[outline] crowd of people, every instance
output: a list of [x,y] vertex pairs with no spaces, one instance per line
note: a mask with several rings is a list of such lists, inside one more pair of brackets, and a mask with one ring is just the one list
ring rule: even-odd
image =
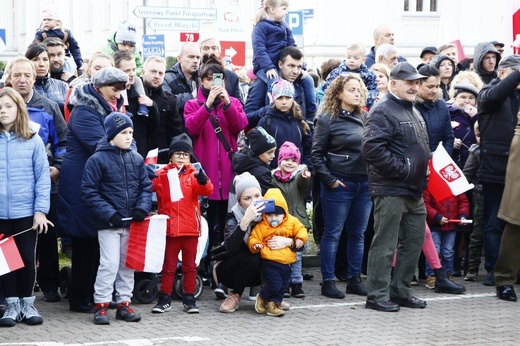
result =
[[[109,307],[116,307],[116,319],[137,323],[142,317],[131,305],[135,271],[125,266],[131,222],[142,222],[155,212],[168,216],[160,293],[153,314],[171,311],[173,283],[182,250],[183,311],[198,314],[195,293],[197,271],[214,286],[223,313],[235,313],[246,290],[258,313],[278,317],[291,308],[285,297],[305,298],[301,255],[312,233],[321,262],[321,295],[341,300],[347,293],[366,297],[366,309],[396,313],[401,307],[426,308],[426,302],[414,296],[413,285],[424,279],[426,287],[440,293],[460,294],[467,290],[454,277],[477,282],[483,253],[486,274],[482,284],[495,287],[499,299],[516,302],[514,287],[520,267],[520,217],[517,206],[518,114],[520,106],[520,55],[502,56],[502,42],[479,42],[472,58],[459,61],[455,44],[426,47],[420,53],[421,63],[415,67],[399,54],[391,27],[382,24],[374,30],[374,46],[367,52],[359,41],[347,45],[345,59],[331,58],[315,69],[307,67],[285,20],[289,3],[285,0],[265,0],[256,17],[253,32],[253,66],[248,72],[231,70],[222,60],[219,39],[209,38],[181,45],[177,63],[167,70],[164,58],[148,57],[143,63],[136,47],[137,30],[129,21],[122,22],[101,49],[85,60],[71,31],[64,28],[58,7],[42,10],[42,24],[24,55],[8,61],[0,92],[0,223],[4,236],[13,236],[25,266],[0,276],[0,326],[13,326],[20,320],[32,326],[44,322],[35,306],[35,288],[42,290],[44,302],[60,301],[58,245],[72,257],[71,282],[68,300],[70,311],[94,314],[94,324],[110,324]],[[428,192],[429,160],[440,143],[476,188],[443,201]],[[198,267],[195,259],[204,216],[209,228],[208,251]],[[156,149],[158,169],[143,160]],[[343,294],[336,281],[347,282]],[[312,220],[308,214],[306,204],[312,203]]]

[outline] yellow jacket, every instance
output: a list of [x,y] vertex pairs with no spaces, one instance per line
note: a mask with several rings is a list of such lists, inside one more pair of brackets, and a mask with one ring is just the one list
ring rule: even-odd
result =
[[[254,227],[248,240],[248,245],[251,252],[254,253],[260,252],[261,259],[269,260],[284,264],[290,264],[296,262],[296,253],[291,248],[287,247],[283,249],[275,250],[270,249],[267,245],[268,240],[275,236],[281,236],[289,238],[299,239],[306,243],[308,237],[307,230],[303,224],[295,217],[289,214],[287,203],[282,194],[281,190],[277,188],[270,188],[264,196],[264,199],[275,199],[275,205],[285,209],[285,216],[280,224],[276,227],[272,227],[267,220],[264,213],[263,219]],[[254,245],[259,243],[263,245],[263,249],[260,250],[254,249]]]

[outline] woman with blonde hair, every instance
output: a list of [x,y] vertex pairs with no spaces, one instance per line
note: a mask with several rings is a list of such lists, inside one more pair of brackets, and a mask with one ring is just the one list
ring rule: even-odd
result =
[[0,228],[6,237],[15,236],[14,241],[23,261],[22,267],[0,276],[0,283],[6,298],[6,309],[0,321],[0,326],[12,327],[19,321],[23,321],[29,325],[40,325],[43,321],[34,305],[35,299],[33,292],[36,276],[36,260],[35,256],[38,233],[47,232],[49,226],[54,226],[46,217],[50,207],[50,194],[51,182],[46,151],[42,139],[30,129],[29,118],[24,100],[18,92],[8,86],[0,94],[0,161],[3,163],[0,168],[0,188],[3,193],[0,202]]
[[379,93],[376,99],[376,103],[384,94],[388,93],[388,86],[390,75],[390,69],[385,65],[381,63],[377,63],[371,66],[371,70],[376,74],[376,80]]

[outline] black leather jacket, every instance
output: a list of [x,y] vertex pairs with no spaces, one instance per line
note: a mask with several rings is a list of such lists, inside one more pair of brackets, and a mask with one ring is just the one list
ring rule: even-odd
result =
[[367,179],[367,165],[361,153],[361,144],[364,124],[361,116],[366,118],[366,113],[360,115],[354,114],[344,111],[342,111],[330,121],[330,114],[321,114],[317,121],[313,137],[313,141],[311,155],[311,160],[320,180],[327,186],[331,186],[337,179],[336,175],[340,175],[343,177],[356,177],[357,180],[363,178]]
[[412,102],[400,100],[389,92],[383,99],[376,103],[368,115],[363,136],[362,152],[369,166],[369,191],[371,196],[410,196],[418,201],[421,197],[426,184],[426,174],[428,161],[430,154],[428,134],[424,120],[418,111],[414,110]]

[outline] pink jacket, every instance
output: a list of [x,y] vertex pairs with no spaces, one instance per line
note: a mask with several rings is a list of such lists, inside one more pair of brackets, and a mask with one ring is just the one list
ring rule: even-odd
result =
[[218,138],[208,117],[212,116],[218,119],[218,124],[222,129],[224,135],[233,151],[237,151],[237,144],[238,134],[247,126],[248,122],[241,103],[237,98],[230,97],[231,102],[229,107],[226,111],[222,102],[209,113],[204,105],[206,99],[199,88],[197,99],[189,100],[184,107],[184,111],[185,125],[188,133],[193,139],[194,154],[199,160],[204,170],[214,185],[214,191],[208,198],[211,200],[227,200],[234,172],[232,168],[232,163],[221,142]]

